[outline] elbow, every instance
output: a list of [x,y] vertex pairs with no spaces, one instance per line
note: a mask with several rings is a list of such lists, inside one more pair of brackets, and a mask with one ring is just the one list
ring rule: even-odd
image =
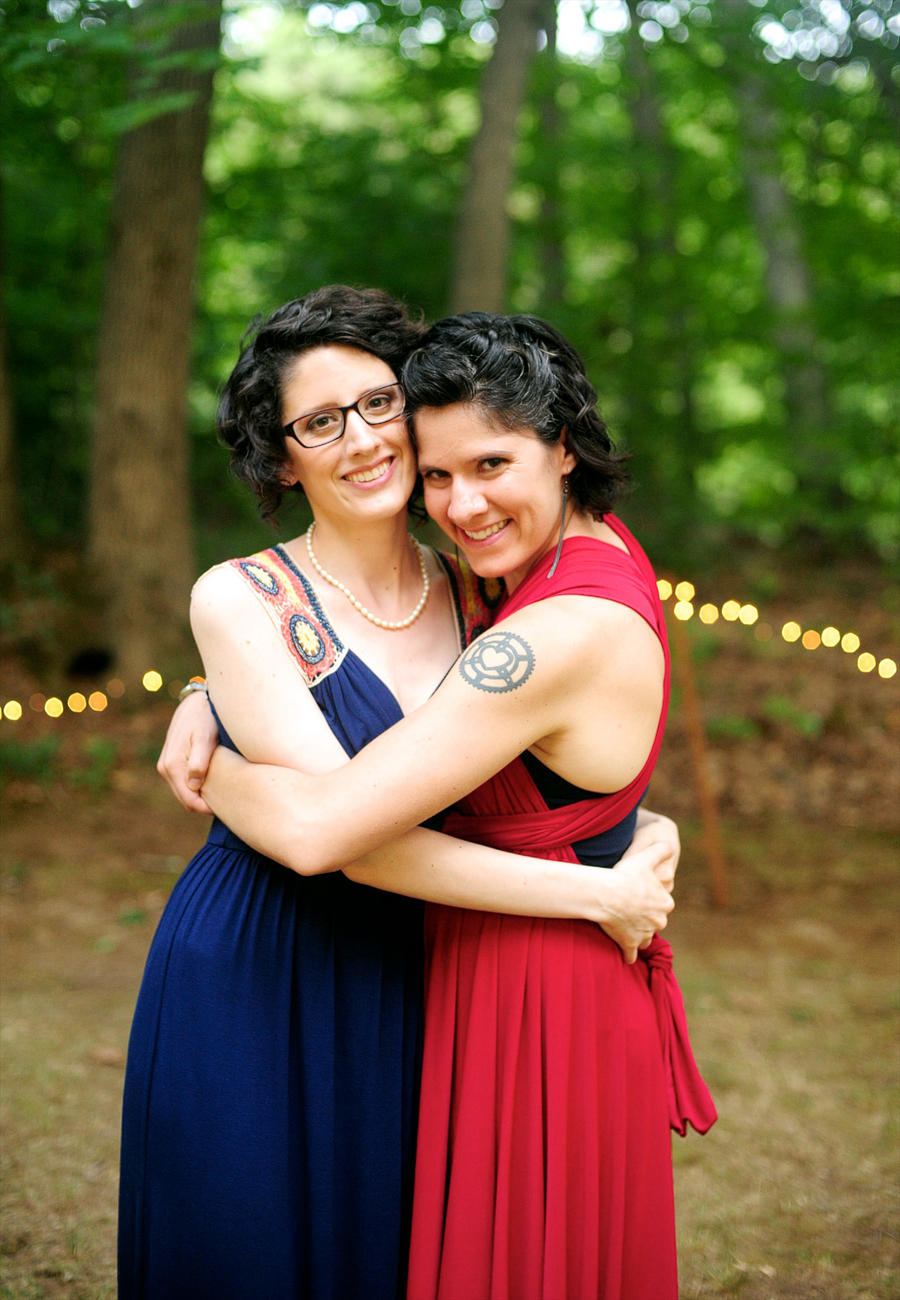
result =
[[313,824],[306,818],[293,817],[288,840],[282,860],[285,866],[299,875],[309,877],[332,873],[340,870],[344,863],[335,859],[333,835],[328,833],[324,827]]

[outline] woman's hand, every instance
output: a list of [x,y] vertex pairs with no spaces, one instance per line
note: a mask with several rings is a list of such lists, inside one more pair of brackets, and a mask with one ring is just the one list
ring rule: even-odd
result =
[[208,771],[212,755],[218,743],[218,729],[206,696],[202,691],[195,691],[181,703],[173,715],[156,769],[167,782],[178,800],[187,810],[209,814],[211,809],[199,792]]
[[666,861],[672,854],[671,843],[662,840],[635,851],[634,845],[613,869],[602,873],[609,892],[604,900],[606,914],[600,926],[622,950],[628,965],[636,960],[638,950],[651,942],[654,934],[664,929],[674,904],[670,891],[661,878],[669,874]]
[[681,850],[678,827],[674,821],[664,815],[641,808],[638,813],[637,828],[631,844],[622,860],[655,844],[668,845],[670,855],[664,859],[656,869],[657,878],[672,893]]

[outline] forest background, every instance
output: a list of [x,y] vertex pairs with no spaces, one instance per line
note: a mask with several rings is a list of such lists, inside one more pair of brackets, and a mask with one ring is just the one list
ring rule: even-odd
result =
[[[153,770],[181,679],[200,668],[185,622],[191,581],[209,564],[272,544],[247,491],[230,477],[215,432],[215,400],[251,318],[328,281],[382,286],[433,318],[455,309],[530,310],[555,322],[583,353],[618,442],[631,451],[635,490],[624,511],[662,574],[697,583],[697,618],[671,622],[677,675],[666,739],[648,801],[678,819],[684,844],[672,936],[696,1051],[722,1116],[708,1138],[675,1143],[682,1295],[698,1300],[893,1300],[900,1292],[897,1071],[898,589],[900,506],[897,401],[900,0],[463,0],[286,4],[203,0],[0,0],[3,329],[0,344],[0,466],[2,929],[0,1296],[15,1300],[113,1300],[121,1078],[131,1017],[150,938],[173,884],[207,831],[176,804]],[[731,906],[710,884],[698,807],[702,774],[720,810]],[[306,526],[303,500],[286,507],[282,539]],[[700,701],[689,726],[689,666]]]
[[121,674],[185,664],[187,590],[208,564],[270,543],[248,494],[229,478],[214,429],[215,398],[250,318],[325,282],[380,285],[435,318],[453,309],[533,311],[557,323],[583,353],[617,440],[632,451],[637,490],[626,512],[660,567],[697,573],[741,559],[750,596],[763,594],[786,557],[823,567],[850,557],[878,567],[900,555],[900,480],[896,430],[899,9],[895,0],[821,0],[793,9],[789,0],[470,0],[444,7],[403,0],[299,5],[113,0],[3,0],[2,179],[5,337],[2,365],[2,555],[14,597],[43,592],[61,614],[29,620],[27,599],[13,600],[6,638],[48,673],[64,670],[60,657],[106,646]]

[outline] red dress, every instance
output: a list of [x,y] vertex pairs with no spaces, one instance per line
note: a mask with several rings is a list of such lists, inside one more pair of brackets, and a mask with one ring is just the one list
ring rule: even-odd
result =
[[[684,1133],[686,1122],[705,1133],[717,1115],[690,1052],[681,997],[671,969],[671,949],[658,935],[636,964],[626,965],[617,946],[591,922],[518,917],[433,906],[426,908],[426,1021],[408,1293],[408,1300],[678,1300],[669,1125]],[[646,786],[659,752],[669,692],[669,665],[664,620],[651,567],[635,539],[616,518],[606,517],[630,553],[591,538],[567,539],[557,571],[549,582],[550,554],[536,566],[498,613],[504,618],[526,605],[556,594],[586,594],[616,601],[638,611],[658,634],[666,655],[664,704],[651,756],[636,780],[615,794],[550,811],[519,758],[461,802],[442,829],[459,837],[559,860],[578,861],[571,843],[613,827],[634,808]]]

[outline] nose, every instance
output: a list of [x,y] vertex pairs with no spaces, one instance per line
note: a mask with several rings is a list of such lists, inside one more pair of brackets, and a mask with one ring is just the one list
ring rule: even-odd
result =
[[447,511],[449,520],[455,525],[461,527],[468,527],[487,511],[487,501],[478,484],[474,482],[469,482],[461,476],[455,476],[452,483]]
[[381,441],[381,437],[377,428],[369,425],[355,410],[346,412],[344,440],[348,453],[365,453],[377,447]]

